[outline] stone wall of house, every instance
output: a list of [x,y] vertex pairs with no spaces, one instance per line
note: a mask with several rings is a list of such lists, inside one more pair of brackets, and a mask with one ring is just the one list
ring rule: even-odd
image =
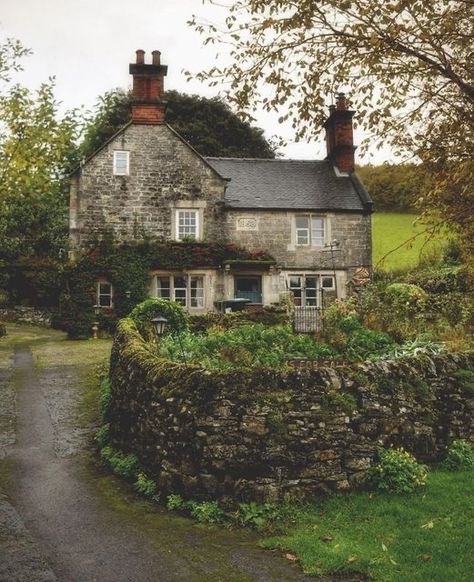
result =
[[0,322],[24,323],[34,325],[51,327],[52,313],[47,310],[41,310],[33,307],[21,306],[15,306],[17,307],[4,308],[0,308]]
[[156,479],[164,495],[172,491],[195,499],[275,500],[287,497],[296,499],[307,498],[320,492],[342,491],[362,485],[378,446],[403,446],[424,461],[436,461],[454,438],[465,438],[474,441],[474,400],[472,392],[457,372],[461,369],[474,369],[474,355],[446,355],[352,365],[347,367],[314,369],[298,368],[288,372],[265,370],[224,373],[180,365],[158,359],[147,347],[131,321],[121,321],[114,343],[111,364],[112,399],[109,415],[113,445],[123,450],[136,453],[149,474]]
[[297,246],[294,222],[295,212],[276,210],[227,210],[225,218],[227,236],[229,240],[248,249],[257,251],[262,249],[270,253],[283,268],[299,267],[318,270],[346,268],[350,271],[361,266],[371,267],[371,216],[358,213],[326,213],[327,221],[326,242],[336,239],[341,244],[332,251],[328,248],[309,248]]
[[[77,250],[112,234],[116,242],[131,241],[145,237],[153,239],[171,239],[174,234],[173,210],[177,207],[196,208],[201,212],[201,221],[204,226],[203,238],[209,241],[222,239],[222,204],[225,182],[188,146],[166,125],[132,125],[128,126],[83,166],[71,183],[70,208],[70,231],[73,247]],[[113,174],[113,153],[116,149],[130,151],[130,171],[128,176],[117,176]]]

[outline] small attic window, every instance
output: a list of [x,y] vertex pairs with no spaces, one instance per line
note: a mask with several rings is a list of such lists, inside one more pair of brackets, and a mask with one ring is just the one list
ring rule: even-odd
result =
[[124,151],[118,150],[114,152],[113,165],[113,174],[121,176],[129,175],[129,151]]

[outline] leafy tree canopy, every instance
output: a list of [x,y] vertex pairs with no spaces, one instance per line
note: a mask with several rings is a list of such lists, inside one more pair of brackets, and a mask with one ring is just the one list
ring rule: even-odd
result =
[[416,202],[422,195],[429,185],[429,174],[422,165],[410,164],[390,164],[386,163],[378,166],[369,165],[357,167],[357,171],[374,202],[375,210],[410,212],[416,212]]
[[21,68],[21,58],[30,53],[17,41],[7,40],[0,43],[0,259],[12,260],[21,255],[40,254],[57,251],[57,245],[64,245],[66,230],[66,200],[61,183],[74,162],[75,145],[79,127],[76,112],[70,112],[60,119],[54,93],[54,80],[50,79],[34,92],[12,82],[12,75]]
[[[393,0],[382,2],[378,0],[232,0],[223,25],[199,23],[194,17],[190,23],[203,35],[205,43],[217,43],[231,51],[224,64],[200,73],[196,77],[215,86],[229,85],[227,100],[249,115],[258,104],[267,110],[283,111],[281,119],[291,119],[298,139],[319,131],[326,114],[327,99],[339,90],[347,90],[360,123],[370,136],[366,142],[390,143],[397,151],[423,163],[434,178],[429,189],[419,200],[420,210],[431,212],[449,222],[463,240],[467,258],[474,256],[474,190],[471,185],[474,172],[474,69],[472,65],[472,44],[474,36],[474,2],[467,0]],[[206,0],[211,4],[220,4],[213,0]]]
[[[203,156],[274,158],[276,152],[274,146],[266,140],[261,129],[254,127],[238,118],[226,104],[217,98],[207,98],[196,95],[189,95],[170,90],[166,95],[168,102],[165,120]],[[88,157],[124,125],[130,120],[131,94],[121,89],[115,89],[100,97],[87,125],[81,151],[82,157]]]

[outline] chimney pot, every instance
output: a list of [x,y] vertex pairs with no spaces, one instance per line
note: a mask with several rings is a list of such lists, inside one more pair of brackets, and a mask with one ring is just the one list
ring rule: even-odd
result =
[[341,92],[337,94],[336,103],[336,109],[339,110],[347,110],[347,101],[344,93]]
[[140,64],[140,65],[144,64],[145,58],[145,51],[140,49],[139,48],[136,52],[136,64]]
[[161,52],[157,50],[153,50],[155,51],[152,51],[152,64],[155,65],[160,65],[160,60]]

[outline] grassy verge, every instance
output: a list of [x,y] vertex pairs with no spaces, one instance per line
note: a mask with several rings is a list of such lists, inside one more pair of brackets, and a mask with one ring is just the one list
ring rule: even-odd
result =
[[[425,226],[415,222],[417,215],[410,214],[379,212],[373,214],[373,263],[375,267],[385,255],[406,241],[410,240],[414,235],[424,230]],[[428,242],[426,235],[420,235],[411,244],[406,245],[389,255],[378,268],[386,270],[401,270],[416,266],[420,259],[420,254],[427,253],[433,253],[442,248],[446,241],[446,237],[441,235],[434,238]]]
[[445,582],[449,580],[458,582],[471,580],[474,569],[474,501],[473,472],[450,473],[437,471],[430,474],[429,483],[424,491],[408,496],[361,493],[332,497],[320,503],[296,509],[292,522],[282,535],[265,539],[262,544],[268,548],[282,548],[297,555],[306,574],[319,575],[339,573],[363,573],[378,581],[415,582]]

